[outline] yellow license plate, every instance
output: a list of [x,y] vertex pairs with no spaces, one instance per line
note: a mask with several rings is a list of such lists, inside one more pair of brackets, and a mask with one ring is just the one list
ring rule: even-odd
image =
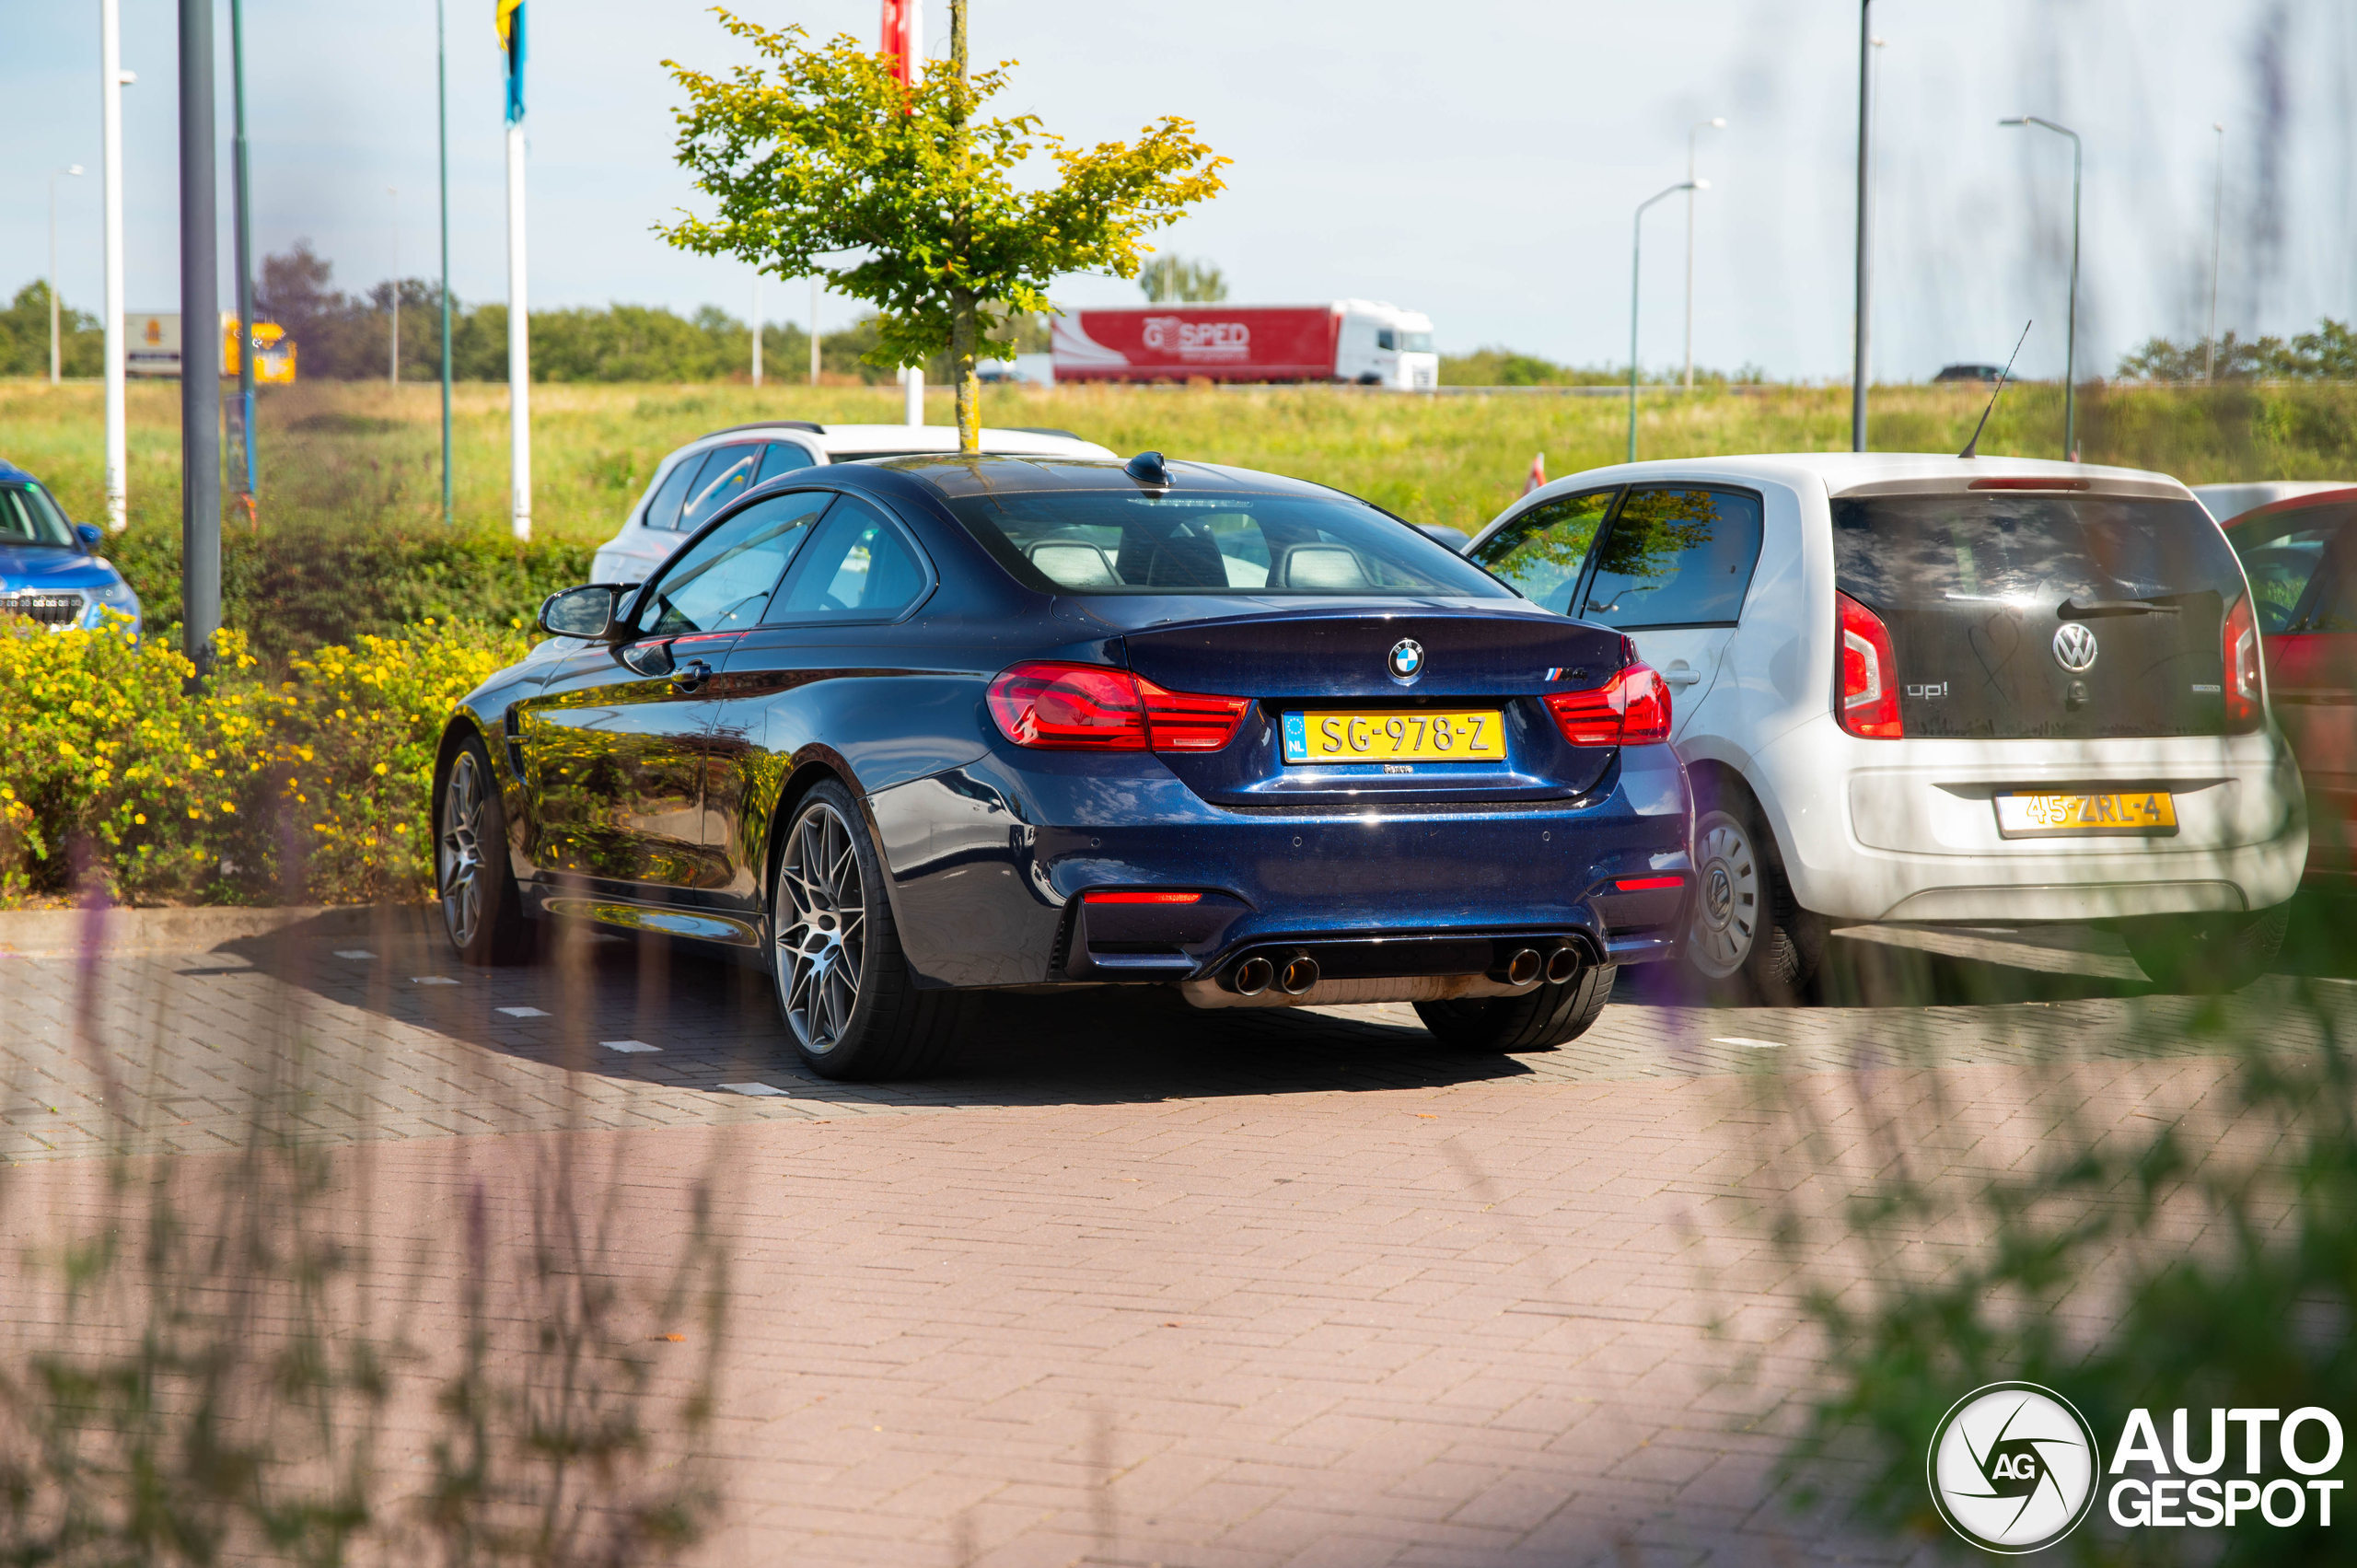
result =
[[1282,727],[1286,763],[1458,761],[1504,761],[1506,755],[1501,713],[1495,710],[1399,713],[1305,712],[1283,714]]
[[2001,794],[1994,797],[2000,833],[2004,838],[2173,835],[2177,828],[2172,796],[2165,792]]

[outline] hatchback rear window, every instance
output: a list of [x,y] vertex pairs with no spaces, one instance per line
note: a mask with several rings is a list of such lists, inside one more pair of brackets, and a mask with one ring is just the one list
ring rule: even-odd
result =
[[1132,492],[1060,492],[970,495],[947,504],[976,538],[1020,580],[1042,591],[1092,594],[1248,594],[1254,596],[1431,596],[1510,598],[1510,590],[1447,548],[1370,506],[1346,499],[1261,494],[1225,494],[1213,497],[1154,496]]
[[[2216,524],[2197,502],[2131,497],[1971,493],[1835,499],[1832,529],[1838,587],[1881,617],[1893,633],[1906,734],[1911,737],[2063,738],[2218,733],[2223,722],[2222,617],[2244,590],[2241,571]],[[2066,669],[2056,651],[2056,635],[2066,620],[2094,634],[2093,663]]]

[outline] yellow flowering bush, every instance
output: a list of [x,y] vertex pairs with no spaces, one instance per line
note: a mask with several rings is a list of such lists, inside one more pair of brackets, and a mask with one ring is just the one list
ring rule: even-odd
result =
[[281,805],[302,842],[311,897],[327,903],[420,900],[432,894],[431,792],[436,750],[447,719],[458,702],[493,672],[522,657],[529,646],[519,632],[428,620],[390,637],[362,635],[355,648],[331,646],[295,659],[282,695],[289,704],[280,749],[286,766]]
[[59,896],[97,882],[114,899],[139,903],[413,900],[431,896],[430,794],[435,746],[456,700],[528,648],[517,631],[429,621],[292,661],[287,680],[267,685],[239,633],[220,633],[213,677],[191,691],[191,664],[164,639],[129,640],[110,631],[51,631],[0,619],[0,907]]

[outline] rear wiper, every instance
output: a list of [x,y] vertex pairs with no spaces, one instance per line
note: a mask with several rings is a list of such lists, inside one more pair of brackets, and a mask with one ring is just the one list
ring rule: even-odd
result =
[[2078,599],[2065,598],[2059,610],[2060,618],[2068,620],[2116,615],[2181,612],[2182,606],[2174,602],[2164,602],[2156,598]]

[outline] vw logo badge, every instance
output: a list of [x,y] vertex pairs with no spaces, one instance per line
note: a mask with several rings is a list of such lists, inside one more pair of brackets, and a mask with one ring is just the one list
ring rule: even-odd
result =
[[2059,627],[2053,638],[2052,648],[2055,659],[2061,668],[2073,673],[2080,673],[2089,669],[2096,660],[2098,649],[2096,636],[2089,628],[2079,622],[2066,621]]
[[1420,643],[1411,639],[1401,639],[1389,649],[1387,663],[1392,678],[1403,683],[1412,683],[1421,674],[1424,660],[1424,652]]

